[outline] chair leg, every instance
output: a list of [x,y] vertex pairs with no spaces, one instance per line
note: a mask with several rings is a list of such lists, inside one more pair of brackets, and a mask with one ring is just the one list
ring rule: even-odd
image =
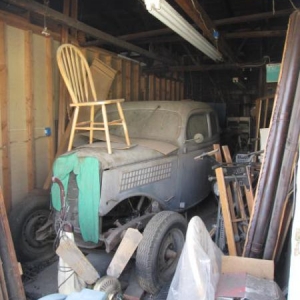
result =
[[105,103],[104,105],[103,103],[102,108],[103,122],[104,126],[106,139],[107,149],[109,154],[112,154],[111,144],[110,141],[110,137],[108,123],[106,109]]
[[75,107],[73,120],[71,130],[69,141],[68,147],[68,151],[70,151],[72,148],[75,132],[75,130],[76,126],[79,113],[79,107]]
[[125,137],[126,143],[129,148],[130,145],[130,141],[129,137],[128,130],[125,118],[123,112],[122,108],[121,103],[118,102],[117,105],[118,110],[120,118],[122,119],[122,123]]

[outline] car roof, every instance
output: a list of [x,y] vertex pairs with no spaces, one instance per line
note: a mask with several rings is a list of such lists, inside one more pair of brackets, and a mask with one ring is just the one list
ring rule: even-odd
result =
[[126,109],[140,109],[138,108],[145,109],[157,109],[159,105],[159,109],[163,109],[180,113],[181,114],[187,114],[191,111],[195,109],[197,109],[212,110],[212,109],[207,103],[185,99],[187,100],[175,101],[127,101],[122,104],[123,108]]

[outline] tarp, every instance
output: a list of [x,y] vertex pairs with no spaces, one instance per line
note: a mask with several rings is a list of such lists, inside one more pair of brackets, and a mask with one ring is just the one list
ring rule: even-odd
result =
[[[61,156],[57,158],[53,166],[53,176],[54,176],[61,180],[67,197],[69,176],[72,171],[76,176],[76,180],[79,192],[78,199],[78,203],[79,223],[82,236],[84,241],[88,241],[97,243],[99,239],[99,218],[98,213],[100,201],[100,183],[99,160],[93,157],[82,157],[78,158],[76,153],[73,153]],[[53,184],[51,190],[52,203],[54,208],[59,211],[61,210],[60,190],[58,184]]]

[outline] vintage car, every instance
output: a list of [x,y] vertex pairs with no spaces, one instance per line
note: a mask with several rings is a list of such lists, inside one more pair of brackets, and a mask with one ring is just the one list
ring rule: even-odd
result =
[[[207,178],[212,171],[210,159],[195,160],[194,158],[213,149],[213,144],[219,143],[219,132],[218,119],[214,110],[208,104],[187,100],[180,101],[150,101],[126,102],[122,104],[132,146],[127,147],[124,141],[123,129],[121,126],[110,129],[113,153],[108,155],[103,132],[94,135],[98,140],[91,144],[84,142],[79,146],[57,158],[53,168],[53,174],[57,181],[52,187],[52,205],[55,213],[56,227],[64,220],[73,224],[77,244],[83,248],[105,246],[107,253],[115,249],[120,242],[127,228],[136,228],[143,232],[143,238],[135,252],[136,270],[140,285],[148,292],[155,293],[173,274],[183,245],[187,222],[181,213],[188,210],[207,197],[212,188]],[[108,119],[114,119],[116,112],[113,108],[108,110]],[[62,187],[65,194],[65,208],[62,199]],[[101,122],[101,113],[95,118]],[[81,141],[85,138],[79,137]]]

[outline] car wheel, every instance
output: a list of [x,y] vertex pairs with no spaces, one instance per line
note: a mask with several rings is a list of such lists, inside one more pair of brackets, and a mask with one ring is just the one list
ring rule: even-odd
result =
[[176,268],[184,243],[187,226],[187,221],[178,213],[170,211],[162,211],[155,215],[149,222],[145,228],[143,235],[143,238],[138,247],[136,257],[136,272],[138,281],[141,287],[150,294],[154,294],[158,292],[164,284],[171,280]]
[[50,212],[50,202],[49,195],[28,195],[24,200],[14,207],[9,216],[9,223],[17,257],[19,261],[23,263],[28,262],[36,262],[45,260],[50,258],[55,254],[53,248],[53,241],[48,239],[41,241],[37,241],[35,237],[35,232],[47,222]]

